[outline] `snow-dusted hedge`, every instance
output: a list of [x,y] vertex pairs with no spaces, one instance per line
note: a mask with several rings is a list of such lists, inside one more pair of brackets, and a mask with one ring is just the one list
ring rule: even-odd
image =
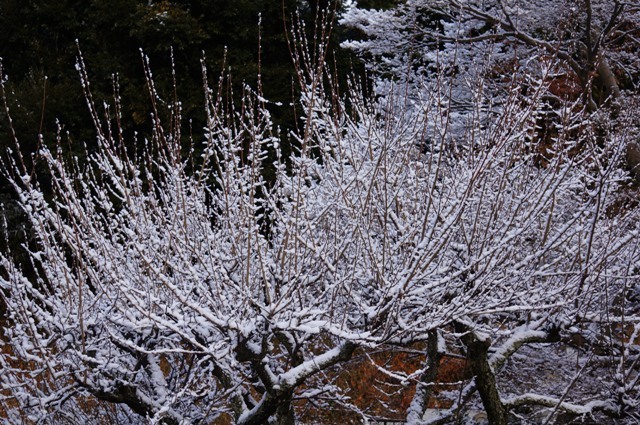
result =
[[[29,280],[8,254],[1,255],[0,283],[9,318],[0,365],[0,399],[7,423],[101,423],[106,416],[121,423],[208,423],[227,412],[240,424],[293,423],[299,400],[309,399],[322,408],[330,399],[348,406],[344,391],[331,380],[358,347],[426,345],[425,368],[395,378],[419,384],[407,419],[420,423],[431,389],[428,379],[440,355],[451,350],[467,354],[476,379],[465,384],[448,415],[480,398],[491,419],[500,424],[508,410],[528,403],[581,414],[633,415],[638,403],[637,348],[598,330],[598,323],[637,325],[637,316],[625,316],[624,294],[636,284],[638,260],[638,207],[616,208],[619,190],[627,178],[618,168],[625,133],[612,133],[603,140],[592,134],[587,117],[567,107],[564,124],[551,143],[539,137],[536,124],[545,106],[540,97],[546,81],[513,74],[510,92],[499,107],[487,103],[478,84],[470,88],[476,114],[460,118],[451,107],[449,81],[443,76],[416,95],[392,84],[376,98],[366,99],[353,87],[342,97],[324,82],[323,63],[309,65],[299,53],[301,131],[288,135],[297,147],[289,159],[281,156],[280,141],[262,97],[248,91],[241,108],[229,109],[219,90],[207,88],[207,138],[184,151],[176,106],[169,124],[156,117],[153,136],[137,154],[128,153],[116,130],[108,130],[90,100],[99,149],[83,165],[47,148],[38,153],[48,167],[53,196],[49,199],[34,176],[18,162],[4,166],[38,242],[29,254],[37,277]],[[571,392],[586,361],[561,364],[570,376],[566,385],[539,385],[513,372],[514,385],[497,386],[495,376],[514,366],[510,357],[525,345],[558,342],[583,330],[587,323],[615,357],[604,387]],[[274,158],[275,179],[266,182],[263,172],[266,158]]]

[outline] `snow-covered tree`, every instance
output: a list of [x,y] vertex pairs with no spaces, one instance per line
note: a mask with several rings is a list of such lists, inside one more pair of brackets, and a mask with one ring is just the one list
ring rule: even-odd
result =
[[[6,253],[1,255],[0,285],[8,314],[0,360],[0,405],[9,423],[100,423],[102,413],[121,423],[210,423],[226,412],[239,424],[294,423],[298,404],[308,399],[321,406],[327,399],[350,403],[332,377],[359,347],[424,345],[427,355],[423,368],[401,378],[418,386],[407,418],[413,423],[422,422],[438,357],[451,349],[466,354],[475,377],[457,396],[458,403],[436,421],[448,421],[478,395],[492,423],[505,424],[507,413],[532,404],[579,415],[604,414],[625,417],[636,415],[638,404],[638,313],[629,309],[640,260],[637,206],[620,202],[627,180],[619,169],[624,133],[595,134],[589,121],[567,108],[563,124],[551,142],[539,137],[536,124],[544,108],[545,80],[515,73],[499,110],[487,109],[482,85],[474,85],[475,115],[457,116],[451,106],[451,83],[444,74],[413,94],[392,86],[374,98],[365,98],[353,85],[342,98],[324,69],[324,53],[296,40],[294,59],[301,87],[299,132],[290,134],[297,149],[286,159],[262,96],[248,88],[241,106],[224,100],[224,87],[206,89],[207,137],[203,146],[181,146],[179,104],[172,105],[167,123],[154,113],[154,136],[135,152],[127,150],[118,130],[101,119],[91,97],[83,65],[79,66],[97,133],[98,147],[86,165],[44,148],[37,154],[48,167],[51,198],[19,158],[2,166],[32,227],[35,243],[26,247],[32,262],[32,277]],[[565,382],[543,386],[517,375],[521,356],[530,346],[564,360],[547,345],[575,335],[583,336],[589,356],[571,359],[580,368]],[[609,351],[603,387],[585,387],[581,378],[599,342]],[[267,182],[263,172],[267,158],[274,158],[275,179]],[[118,121],[118,101],[111,113]],[[152,90],[153,105],[162,105]]]
[[616,0],[555,1],[551,0],[522,1],[518,0],[463,1],[453,0],[410,0],[391,10],[372,10],[351,8],[342,19],[342,23],[361,31],[365,39],[345,42],[345,46],[373,59],[369,64],[371,68],[406,76],[407,67],[417,68],[424,75],[438,66],[454,67],[451,71],[465,76],[477,72],[477,64],[490,59],[490,71],[496,80],[510,69],[539,56],[553,57],[561,66],[555,78],[562,78],[567,90],[580,93],[592,111],[611,97],[619,97],[621,88],[637,89],[640,82],[640,65],[636,55],[640,30],[640,8],[633,3]]

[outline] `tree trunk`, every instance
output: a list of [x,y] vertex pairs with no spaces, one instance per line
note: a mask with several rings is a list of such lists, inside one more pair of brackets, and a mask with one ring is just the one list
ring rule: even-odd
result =
[[276,410],[275,417],[274,425],[296,425],[295,415],[293,407],[291,403],[291,398],[286,399],[288,400],[283,400],[280,404]]
[[603,97],[599,103],[601,104],[609,100],[614,100],[619,98],[621,94],[617,80],[614,73],[612,71],[606,58],[602,57],[598,62],[597,71]]
[[494,373],[489,363],[488,350],[491,345],[491,340],[488,338],[481,338],[466,325],[460,323],[456,323],[456,331],[465,333],[461,338],[467,349],[467,355],[470,366],[475,377],[474,379],[485,410],[488,418],[489,424],[494,425],[507,425],[507,411],[501,401]]
[[636,183],[640,183],[640,145],[637,143],[632,141],[627,144],[625,154],[626,166],[633,178]]
[[441,358],[443,353],[439,352],[438,341],[439,337],[437,329],[429,332],[427,344],[427,369],[423,372],[417,385],[416,390],[407,414],[407,420],[408,424],[418,423],[422,420],[430,398],[433,392],[433,386],[436,382],[438,372]]

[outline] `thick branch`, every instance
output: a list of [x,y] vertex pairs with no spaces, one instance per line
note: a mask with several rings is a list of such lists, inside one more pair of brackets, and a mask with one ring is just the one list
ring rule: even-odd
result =
[[265,423],[271,416],[276,415],[279,423],[286,424],[290,423],[292,416],[290,405],[294,391],[299,386],[309,377],[338,363],[349,360],[356,347],[354,343],[347,341],[336,348],[307,361],[279,376],[276,380],[272,378],[273,384],[269,385],[260,402],[252,409],[243,413],[237,420],[238,425],[260,425]]
[[346,341],[338,347],[303,363],[298,366],[291,369],[287,372],[279,376],[278,384],[282,388],[294,388],[303,383],[309,377],[336,364],[349,360],[354,352],[356,345],[350,341]]
[[523,331],[517,332],[502,345],[490,358],[490,364],[493,370],[497,370],[501,368],[505,361],[521,348],[524,345],[534,343],[555,342],[559,341],[559,335],[547,331],[533,330],[529,329]]
[[513,408],[530,405],[535,405],[553,408],[557,408],[568,413],[579,415],[584,415],[598,412],[602,412],[609,416],[615,417],[619,417],[620,413],[616,407],[609,402],[596,400],[583,405],[576,404],[567,402],[563,402],[559,399],[530,393],[522,395],[501,401],[506,408]]

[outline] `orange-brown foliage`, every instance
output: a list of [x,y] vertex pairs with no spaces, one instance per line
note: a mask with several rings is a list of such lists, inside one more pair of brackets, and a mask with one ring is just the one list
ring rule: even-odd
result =
[[[418,376],[402,381],[399,376],[408,376],[425,366],[425,354],[421,347],[413,347],[409,349],[386,349],[373,352],[357,351],[354,359],[337,372],[336,381],[337,385],[344,390],[350,401],[361,411],[372,417],[400,420],[404,418],[414,395]],[[444,393],[460,389],[460,382],[471,378],[465,359],[458,356],[445,355],[440,362],[436,383],[433,388],[433,396],[428,402],[428,407],[433,408],[437,407],[444,408],[450,407],[454,401]],[[331,409],[316,409],[307,405],[300,409],[303,413],[302,421],[318,423],[331,423],[354,424],[363,422],[358,415],[335,403]]]
[[552,94],[563,100],[569,100],[574,101],[579,98],[584,90],[577,75],[573,72],[569,71],[553,77],[550,80],[548,91]]

